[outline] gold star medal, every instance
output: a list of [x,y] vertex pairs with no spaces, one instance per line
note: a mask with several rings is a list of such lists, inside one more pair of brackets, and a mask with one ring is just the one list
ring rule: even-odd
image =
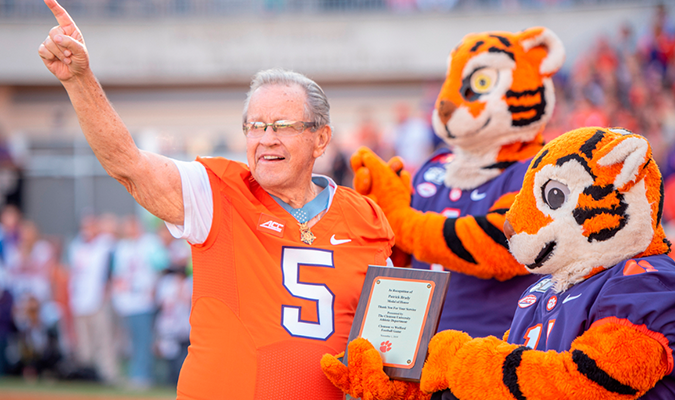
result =
[[303,223],[298,223],[300,227],[300,231],[301,241],[309,245],[311,245],[315,239],[315,236],[311,231],[308,225],[309,221],[307,221]]

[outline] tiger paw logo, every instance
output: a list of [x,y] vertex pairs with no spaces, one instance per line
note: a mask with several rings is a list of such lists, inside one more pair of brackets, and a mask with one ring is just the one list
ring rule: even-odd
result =
[[382,342],[380,346],[380,351],[383,353],[385,353],[391,350],[392,346],[392,345],[388,340],[383,342]]

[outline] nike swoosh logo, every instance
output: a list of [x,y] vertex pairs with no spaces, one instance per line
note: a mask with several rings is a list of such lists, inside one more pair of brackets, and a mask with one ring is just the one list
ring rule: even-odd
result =
[[351,242],[351,239],[336,239],[334,234],[332,236],[330,239],[330,243],[333,245],[338,245],[346,243]]
[[478,193],[478,190],[476,189],[472,191],[470,195],[471,200],[476,201],[482,200],[482,199],[486,197],[486,193]]
[[575,296],[568,295],[562,302],[563,304],[567,302],[575,299],[581,296],[581,294],[579,294]]

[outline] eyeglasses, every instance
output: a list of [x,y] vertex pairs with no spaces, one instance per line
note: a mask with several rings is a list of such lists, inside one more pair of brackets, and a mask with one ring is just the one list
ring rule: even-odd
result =
[[293,136],[301,133],[308,128],[312,128],[312,132],[316,130],[316,122],[293,121],[281,120],[272,123],[256,122],[248,122],[243,124],[243,131],[246,136],[254,138],[262,137],[268,127],[272,127],[273,131],[280,136]]

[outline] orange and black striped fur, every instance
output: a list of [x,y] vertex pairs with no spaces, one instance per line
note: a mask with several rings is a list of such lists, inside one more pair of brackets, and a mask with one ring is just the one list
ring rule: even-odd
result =
[[[546,28],[536,27],[518,33],[492,32],[468,35],[451,53],[446,79],[438,97],[433,115],[433,124],[437,135],[447,142],[453,152],[452,160],[446,164],[445,186],[464,190],[475,188],[499,175],[512,164],[534,157],[543,144],[541,133],[552,112],[555,100],[551,77],[561,66],[564,59],[564,50],[558,38]],[[397,166],[392,172],[367,149],[360,149],[351,159],[355,174],[355,188],[361,193],[374,197],[385,213],[396,235],[396,248],[423,262],[439,264],[449,270],[485,279],[493,278],[503,281],[528,272],[509,253],[502,230],[505,212],[510,206],[516,193],[506,193],[494,203],[487,215],[468,215],[450,219],[433,212],[424,213],[410,208],[410,187],[396,175],[402,167],[400,162],[389,163]],[[376,168],[367,167],[368,162],[380,165]],[[396,266],[403,265],[394,260]]]
[[500,32],[491,32],[467,35],[450,55],[447,76],[436,102],[432,120],[436,134],[450,146],[456,156],[447,167],[446,182],[448,186],[463,189],[472,189],[495,177],[510,164],[532,157],[543,146],[542,132],[553,111],[555,98],[551,76],[561,67],[564,60],[564,50],[558,38],[549,29],[536,27],[518,33]]
[[[647,299],[668,305],[672,300],[659,298],[672,296],[672,270],[659,272],[646,261],[628,261],[620,271],[607,270],[620,262],[634,258],[668,254],[670,247],[660,223],[663,193],[661,176],[646,139],[621,129],[582,128],[563,135],[548,144],[533,160],[525,176],[524,185],[507,214],[505,229],[513,255],[533,273],[551,274],[553,280],[543,279],[525,293],[548,292],[552,281],[555,293],[574,288],[589,299],[580,309],[571,303],[567,305],[577,326],[549,320],[541,340],[546,340],[551,329],[562,329],[572,341],[568,349],[537,350],[539,341],[530,347],[521,344],[529,335],[508,341],[509,331],[501,340],[496,337],[472,338],[464,332],[449,329],[432,337],[419,388],[408,382],[390,381],[383,372],[380,354],[363,338],[349,344],[349,367],[344,366],[332,356],[325,355],[321,367],[335,385],[369,399],[429,399],[429,394],[444,391],[442,399],[535,400],[623,400],[660,395],[649,391],[673,371],[672,320]],[[607,291],[593,291],[590,278],[605,279],[605,272],[628,278],[609,282]],[[547,295],[540,304],[547,310],[560,305]],[[668,333],[651,330],[644,321],[657,321]],[[531,316],[520,321],[524,326],[542,320]],[[523,332],[523,327],[514,323],[511,330]],[[560,312],[550,317],[566,320]],[[593,320],[598,313],[606,317]],[[630,292],[625,285],[638,289]],[[596,310],[608,306],[607,312]]]
[[[661,176],[652,158],[649,144],[643,137],[618,129],[585,128],[576,131],[575,135],[567,135],[566,140],[554,140],[535,157],[526,176],[521,193],[507,215],[510,224],[516,233],[510,240],[511,253],[532,272],[539,274],[552,274],[556,289],[562,291],[580,281],[598,267],[610,266],[628,258],[668,253],[670,245],[660,224],[663,201]],[[547,206],[546,197],[553,190],[569,191],[569,201],[556,210]],[[609,163],[623,154],[629,154],[631,158],[622,163]]]
[[[555,291],[562,292],[625,260],[669,253],[670,247],[660,223],[663,191],[661,175],[654,162],[648,140],[622,129],[582,128],[563,135],[550,143],[534,158],[525,177],[524,186],[507,214],[507,230],[511,252],[534,274],[551,274]],[[507,342],[494,337],[472,339],[462,331],[444,331],[434,336],[429,348],[429,357],[422,376],[421,390],[432,392],[449,388],[458,399],[550,400],[569,399],[636,399],[644,395],[673,369],[673,358],[667,337],[627,318],[608,317],[601,320],[591,321],[578,333],[573,325],[570,334],[575,338],[567,351],[542,351]],[[622,275],[646,272],[628,272],[630,260]],[[578,309],[581,315],[591,314],[590,310]],[[646,306],[644,313],[658,313]],[[651,267],[648,262],[639,261],[641,266]],[[567,329],[564,325],[555,329]]]

